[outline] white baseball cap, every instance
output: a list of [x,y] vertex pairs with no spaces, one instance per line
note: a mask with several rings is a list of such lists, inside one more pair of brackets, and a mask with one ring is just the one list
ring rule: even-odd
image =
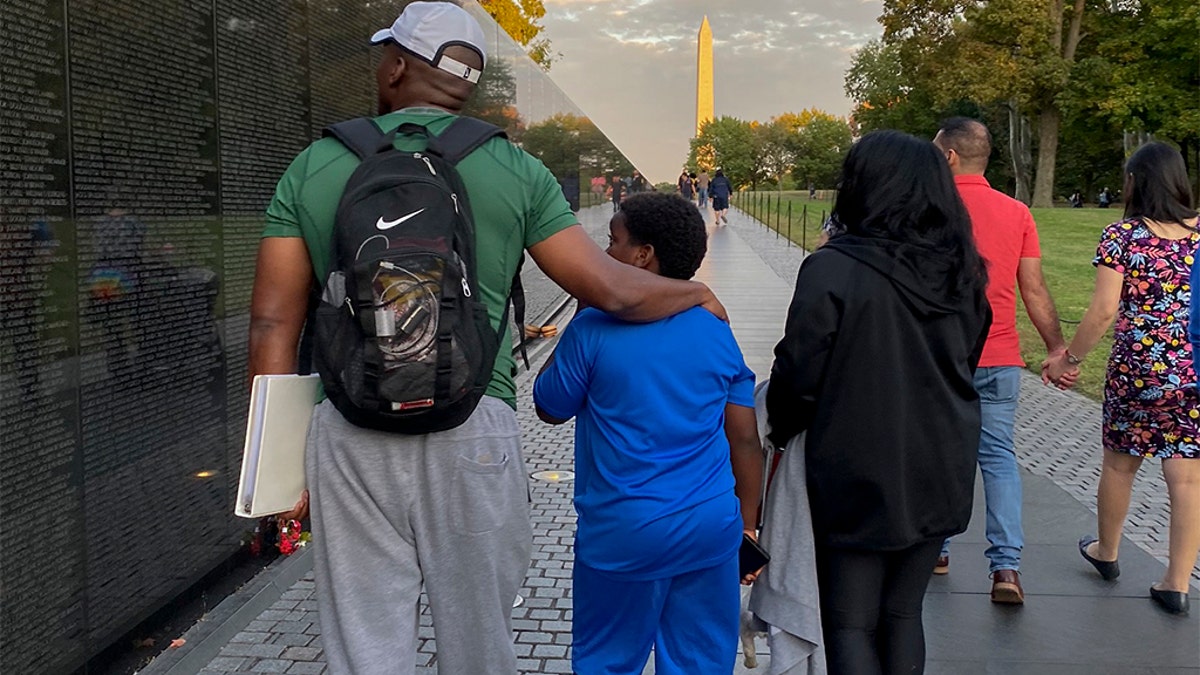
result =
[[371,39],[371,44],[376,45],[390,41],[396,42],[400,47],[435,67],[473,83],[478,83],[482,72],[446,55],[443,51],[452,46],[462,46],[477,52],[486,66],[486,38],[480,25],[466,10],[450,2],[417,1],[408,5],[390,28],[379,30]]

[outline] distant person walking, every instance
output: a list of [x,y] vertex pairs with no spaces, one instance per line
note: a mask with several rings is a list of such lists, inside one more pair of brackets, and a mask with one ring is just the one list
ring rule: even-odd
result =
[[714,212],[718,223],[728,223],[727,214],[729,207],[729,201],[734,187],[725,175],[722,169],[717,169],[715,176],[711,182],[710,187]]
[[[831,675],[921,673],[926,659],[921,607],[932,569],[946,537],[964,531],[970,521],[981,410],[972,378],[987,336],[989,317],[985,264],[974,246],[969,216],[956,192],[951,174],[937,149],[928,142],[896,131],[871,132],[848,152],[833,215],[847,230],[810,255],[801,267],[782,340],[777,346],[767,397],[772,442],[781,448],[794,436],[806,432],[805,453],[826,654]],[[766,576],[776,575],[789,559],[771,560]]]
[[638,170],[634,170],[631,177],[629,187],[630,194],[637,194],[645,192],[650,188],[648,182],[645,178]]
[[679,195],[688,201],[692,201],[694,197],[694,178],[684,171],[680,176],[677,182],[677,187]]
[[620,206],[623,199],[626,188],[625,183],[620,176],[614,176],[612,179],[610,196],[612,201],[614,213],[620,210]]
[[706,170],[702,170],[696,179],[696,184],[698,196],[698,204],[700,208],[707,208],[709,198],[710,182],[710,178]]
[[1200,306],[1193,291],[1200,278],[1194,259],[1198,242],[1197,212],[1182,154],[1166,144],[1152,143],[1139,148],[1126,163],[1124,218],[1104,229],[1094,263],[1097,268],[1095,292],[1068,351],[1048,361],[1047,377],[1055,381],[1078,374],[1078,366],[1117,319],[1107,372],[1102,426],[1103,460],[1098,492],[1098,539],[1088,536],[1079,541],[1080,553],[1108,581],[1120,574],[1117,559],[1134,480],[1144,458],[1160,458],[1170,500],[1169,564],[1164,577],[1150,588],[1151,598],[1168,613],[1187,613],[1189,583],[1200,545],[1200,403],[1194,359],[1200,347]]
[[[987,513],[986,533],[990,546],[985,551],[992,580],[991,601],[1003,604],[1023,604],[1024,593],[1019,576],[1024,540],[1022,524],[1022,483],[1015,450],[1014,429],[1023,366],[1016,320],[1017,291],[1050,356],[1066,353],[1058,315],[1043,276],[1038,235],[1033,217],[1025,205],[992,188],[984,176],[992,146],[990,133],[982,123],[962,117],[945,121],[933,142],[942,150],[972,222],[976,245],[988,265],[989,283],[987,292],[994,318],[974,382],[982,400],[982,433],[979,443],[979,463],[984,482]],[[944,574],[949,571],[949,544],[947,540],[934,572]]]
[[1098,196],[1098,206],[1101,208],[1107,208],[1114,202],[1114,198],[1109,188],[1105,187]]

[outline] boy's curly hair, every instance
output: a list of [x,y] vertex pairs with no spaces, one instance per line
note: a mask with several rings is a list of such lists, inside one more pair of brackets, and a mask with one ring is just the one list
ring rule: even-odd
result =
[[635,244],[652,246],[658,259],[661,276],[689,281],[699,268],[707,252],[707,231],[704,220],[696,206],[678,195],[653,192],[632,195],[622,203],[620,213],[624,215],[624,224]]

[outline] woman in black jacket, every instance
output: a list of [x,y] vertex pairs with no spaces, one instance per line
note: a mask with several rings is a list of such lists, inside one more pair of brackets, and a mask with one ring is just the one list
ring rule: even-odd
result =
[[806,467],[816,549],[825,645],[831,673],[921,673],[924,667],[923,598],[942,540],[965,530],[970,519],[981,412],[973,378],[990,322],[984,263],[975,247],[970,222],[943,156],[931,143],[897,132],[875,132],[864,137],[847,155],[833,217],[845,229],[806,261],[800,270],[783,340],[778,344],[767,398],[773,440],[781,448],[791,437],[806,431]]

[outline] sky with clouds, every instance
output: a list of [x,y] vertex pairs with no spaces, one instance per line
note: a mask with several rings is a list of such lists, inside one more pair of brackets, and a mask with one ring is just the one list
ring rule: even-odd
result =
[[882,8],[881,0],[546,0],[545,34],[561,56],[550,72],[555,81],[653,181],[673,181],[686,157],[695,122],[696,37],[704,15],[708,15],[714,34],[716,114],[764,121],[779,113],[815,107],[840,115],[849,114],[851,105],[843,90],[844,74],[857,47],[883,32],[876,19]]

